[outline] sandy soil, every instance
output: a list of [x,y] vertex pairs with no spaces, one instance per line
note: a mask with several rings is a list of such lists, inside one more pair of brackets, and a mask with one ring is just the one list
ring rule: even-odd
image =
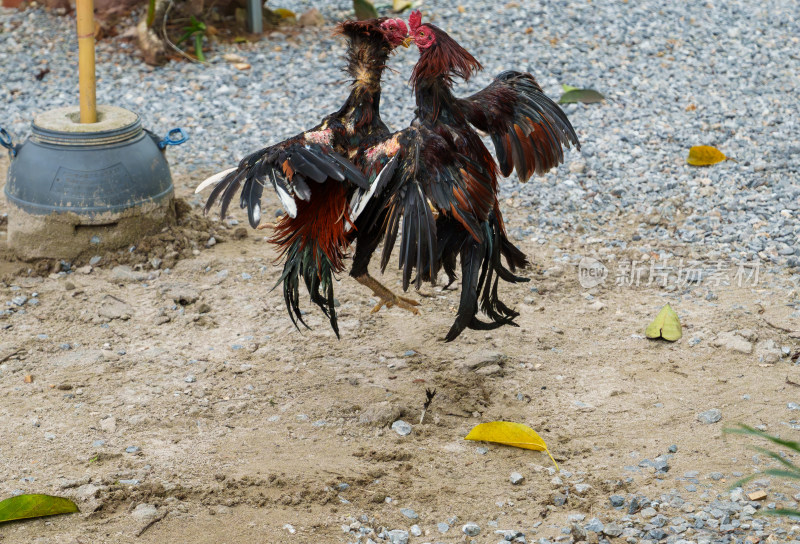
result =
[[[0,299],[26,295],[30,301],[0,318],[0,498],[19,490],[75,497],[83,513],[0,526],[0,543],[198,542],[346,542],[356,540],[340,527],[365,514],[371,528],[408,529],[413,523],[399,509],[412,508],[425,535],[410,542],[462,542],[461,524],[473,520],[484,529],[475,542],[497,542],[489,522],[525,532],[529,541],[557,537],[572,512],[614,520],[623,515],[609,508],[609,494],[642,494],[652,499],[679,488],[685,471],[699,471],[697,506],[725,492],[735,471],[747,474],[770,465],[746,447],[753,441],[721,432],[739,421],[787,435],[793,414],[786,406],[800,397],[800,370],[788,357],[770,358],[768,341],[798,351],[800,320],[790,317],[797,292],[785,276],[762,273],[758,284],[712,288],[717,300],[706,300],[707,287],[615,286],[613,271],[603,287],[581,288],[575,266],[560,262],[562,253],[596,255],[610,267],[627,252],[608,253],[600,241],[581,247],[571,232],[542,243],[524,240],[519,245],[536,260],[529,284],[500,289],[521,313],[518,328],[506,327],[490,333],[468,331],[450,345],[441,341],[454,316],[459,291],[428,287],[413,296],[422,303],[419,317],[398,309],[369,314],[375,300],[347,276],[337,286],[342,339],[337,341],[320,312],[308,307],[311,331],[296,331],[285,314],[270,246],[253,230],[237,241],[233,227],[216,224],[223,242],[208,249],[199,243],[167,273],[148,264],[124,272],[102,262],[67,275],[27,273],[23,263],[4,261]],[[475,424],[493,420],[521,421],[538,430],[569,477],[556,482],[546,454],[462,440]],[[684,338],[673,344],[643,339],[644,327],[666,301],[678,311],[684,325]],[[630,466],[666,453],[677,444],[668,473]],[[794,488],[773,480],[767,501],[791,505]],[[726,348],[725,333],[738,330],[755,348],[748,354]],[[507,201],[510,226],[533,210]],[[698,412],[721,409],[722,421],[708,425],[697,421]],[[438,391],[422,425],[419,421],[426,387]],[[413,424],[413,432],[403,438],[388,427],[397,418]],[[675,256],[702,256],[702,248],[670,247]],[[435,524],[458,517],[451,531],[440,535]],[[188,198],[190,179],[180,178],[178,193]],[[509,483],[514,470],[527,478],[520,486]],[[568,494],[564,506],[554,505],[554,492]],[[384,276],[389,286],[398,285],[394,271]],[[706,475],[716,470],[726,476],[717,482]],[[620,218],[615,236],[629,224]],[[578,494],[576,482],[592,486]]]

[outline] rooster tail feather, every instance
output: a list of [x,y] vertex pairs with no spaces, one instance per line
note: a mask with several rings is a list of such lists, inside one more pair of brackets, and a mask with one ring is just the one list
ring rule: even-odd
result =
[[328,319],[338,339],[340,336],[335,306],[333,284],[333,265],[324,253],[317,247],[316,252],[311,245],[304,247],[300,239],[294,241],[287,251],[283,272],[276,286],[282,283],[285,302],[290,318],[299,331],[298,322],[307,328],[311,328],[303,320],[299,304],[299,286],[301,277],[307,289],[312,301],[320,307]]

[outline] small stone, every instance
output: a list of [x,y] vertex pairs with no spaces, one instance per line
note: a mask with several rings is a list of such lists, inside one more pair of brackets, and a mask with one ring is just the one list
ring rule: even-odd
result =
[[570,530],[570,534],[571,534],[575,542],[587,541],[588,537],[587,530],[582,527],[576,523],[572,523]]
[[657,515],[657,513],[655,509],[651,507],[648,507],[641,510],[641,516],[645,518],[651,518]]
[[100,427],[103,432],[110,434],[116,432],[116,419],[113,417],[106,417],[100,421]]
[[611,495],[609,498],[610,502],[613,507],[618,508],[624,506],[625,500],[624,496],[618,495]]
[[702,423],[707,424],[712,424],[720,421],[722,417],[721,411],[718,409],[711,409],[697,415],[697,420]]
[[135,518],[142,520],[153,518],[158,514],[157,509],[154,505],[145,503],[141,503],[132,511],[131,515]]
[[136,453],[140,451],[140,448],[137,446],[130,446],[125,449],[126,453],[130,453],[131,454]]
[[12,297],[11,302],[17,306],[22,306],[26,303],[28,299],[27,297],[23,295],[18,295],[20,296]]
[[738,333],[734,332],[728,332],[720,333],[712,343],[713,346],[718,347],[722,347],[729,350],[747,354],[751,354],[753,350],[753,344],[741,335],[742,334],[750,331],[738,331]]
[[583,495],[587,493],[588,491],[592,489],[592,486],[588,484],[580,483],[574,485],[575,492],[579,495]]
[[579,160],[577,160],[570,163],[569,167],[569,171],[572,173],[579,174],[584,172],[586,168],[586,162]]
[[483,446],[480,446],[476,447],[476,453],[480,454],[481,455],[485,455],[488,453],[489,449],[488,447]]
[[418,514],[412,509],[408,508],[401,508],[400,511],[404,516],[412,520],[415,520],[419,518]]
[[192,375],[188,375],[184,378],[184,382],[188,383],[192,383],[196,382],[196,376]]
[[767,495],[767,493],[766,492],[762,490],[758,490],[747,494],[748,499],[751,501],[758,501],[766,499]]
[[287,531],[291,534],[295,534],[296,533],[296,529],[290,524],[285,524],[283,527],[283,529]]
[[725,477],[722,473],[718,472],[711,472],[713,473],[709,473],[708,477],[712,480],[717,481],[721,480]]
[[140,480],[136,479],[121,479],[120,478],[119,483],[125,485],[131,485],[135,486],[140,484]]
[[512,472],[510,476],[510,481],[512,485],[518,485],[522,483],[525,479],[523,475],[517,472]]
[[597,533],[603,533],[604,526],[601,521],[597,518],[592,518],[584,527],[586,531],[591,531]]
[[422,531],[419,525],[413,525],[410,527],[410,531],[411,535],[416,536],[420,536],[422,535]]
[[476,536],[480,533],[481,529],[476,523],[472,522],[467,522],[462,528],[463,533],[467,535],[472,537]]
[[398,406],[390,404],[387,400],[369,405],[359,416],[359,423],[366,425],[374,425],[379,427],[383,427],[397,420],[403,413],[403,409]]
[[620,536],[622,534],[623,528],[615,523],[609,523],[603,528],[602,533],[613,538]]
[[448,524],[443,522],[439,522],[438,524],[437,522],[437,530],[441,533],[445,533],[451,528]]
[[561,493],[554,493],[551,498],[551,501],[554,506],[562,506],[566,504],[567,500],[567,496]]
[[670,445],[668,448],[668,452],[671,453],[676,453],[678,450],[678,446],[676,445]]
[[412,426],[408,423],[402,420],[398,420],[393,423],[391,427],[397,434],[401,436],[405,436],[409,435],[412,431]]
[[407,544],[409,539],[409,535],[408,531],[402,530],[392,530],[387,532],[388,539],[391,544]]
[[298,21],[299,26],[304,27],[318,26],[322,26],[325,24],[325,20],[323,16],[317,8],[311,8],[299,16]]
[[96,266],[102,259],[102,257],[98,255],[94,255],[89,261],[89,265],[92,266]]
[[207,241],[205,245],[209,248],[214,246],[218,243],[217,242],[216,238],[212,236]]
[[44,434],[44,438],[51,441],[55,439],[57,435],[51,432],[45,432]]

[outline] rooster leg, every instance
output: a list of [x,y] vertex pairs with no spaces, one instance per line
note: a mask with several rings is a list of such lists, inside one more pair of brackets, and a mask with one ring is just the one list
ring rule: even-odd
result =
[[384,305],[388,308],[395,306],[407,310],[418,316],[419,310],[415,307],[421,304],[414,300],[396,295],[390,290],[372,277],[368,272],[362,275],[355,277],[356,281],[371,289],[375,296],[379,298],[378,304],[372,309],[371,313],[377,312]]

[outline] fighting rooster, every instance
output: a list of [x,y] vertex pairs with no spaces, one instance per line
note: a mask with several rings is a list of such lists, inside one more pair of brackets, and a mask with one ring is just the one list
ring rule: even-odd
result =
[[[513,273],[528,265],[527,257],[507,239],[497,197],[497,164],[473,127],[487,132],[494,142],[502,175],[509,175],[515,168],[521,180],[526,181],[532,174],[545,172],[563,161],[563,146],[580,148],[577,136],[565,115],[543,92],[530,73],[503,72],[486,89],[461,100],[452,94],[453,77],[467,80],[482,67],[476,59],[442,30],[430,24],[422,24],[419,11],[410,16],[411,35],[421,53],[410,78],[416,97],[417,117],[409,128],[395,134],[391,140],[383,144],[384,153],[374,153],[387,168],[382,185],[376,188],[371,206],[384,209],[380,231],[386,236],[380,267],[385,268],[397,239],[401,217],[403,223],[399,254],[404,290],[408,288],[415,269],[417,288],[424,281],[434,281],[441,268],[453,283],[457,257],[461,260],[462,288],[456,319],[444,340],[452,341],[466,328],[485,330],[512,323],[519,314],[498,300],[498,279],[514,283],[528,280]],[[489,324],[476,318],[480,300],[480,309],[492,320]]]
[[[370,182],[376,179],[378,170],[369,179],[351,162],[369,146],[375,145],[391,134],[379,115],[381,77],[390,53],[399,45],[409,46],[408,30],[402,19],[375,19],[366,21],[346,21],[339,24],[336,31],[347,39],[347,72],[352,79],[349,97],[338,111],[326,117],[316,127],[245,157],[237,167],[212,176],[199,185],[195,192],[216,184],[205,206],[206,213],[220,199],[220,215],[223,219],[232,200],[241,187],[240,206],[247,209],[249,222],[253,228],[260,228],[262,191],[267,180],[272,184],[286,212],[280,220],[270,241],[277,244],[285,261],[281,279],[285,301],[292,323],[304,323],[299,305],[299,283],[302,278],[314,303],[326,314],[335,333],[339,336],[333,293],[333,274],[342,271],[344,254],[355,236],[353,226],[370,195]],[[377,293],[382,286],[364,272],[356,278]],[[390,301],[413,308],[414,301],[396,297]]]

